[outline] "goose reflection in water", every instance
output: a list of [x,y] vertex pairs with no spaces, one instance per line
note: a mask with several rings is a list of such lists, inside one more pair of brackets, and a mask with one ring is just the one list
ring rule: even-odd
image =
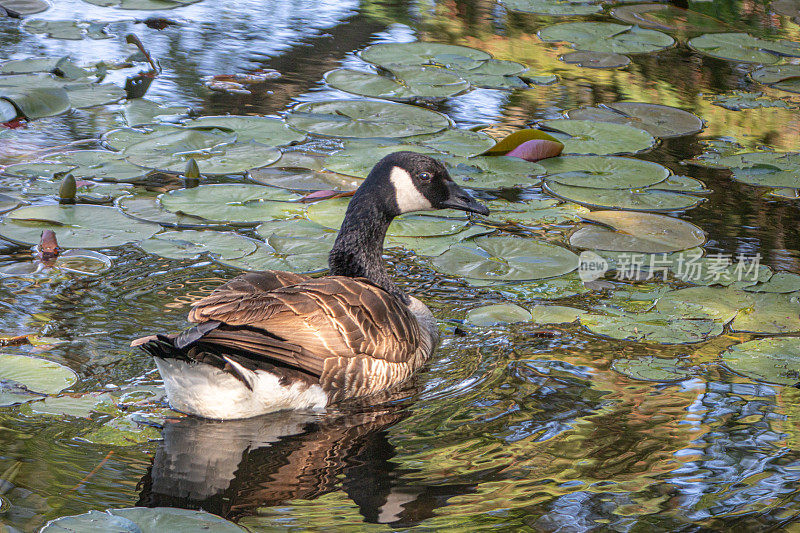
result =
[[342,489],[358,507],[367,522],[409,526],[433,516],[433,510],[443,505],[450,497],[475,491],[473,484],[424,485],[419,480],[403,480],[404,470],[391,461],[396,452],[388,439],[388,429],[408,414],[400,405],[323,414],[300,412],[280,412],[244,420],[222,421],[188,418],[167,421],[152,465],[139,484],[140,498],[137,505],[150,507],[165,506],[204,510],[232,520],[255,514],[259,508],[273,506],[297,499],[311,499]]

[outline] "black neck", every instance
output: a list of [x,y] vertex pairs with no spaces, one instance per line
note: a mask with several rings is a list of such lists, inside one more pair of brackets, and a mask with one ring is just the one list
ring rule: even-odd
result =
[[367,278],[371,282],[408,303],[408,298],[396,285],[387,272],[382,259],[384,241],[387,230],[397,210],[396,202],[385,200],[392,197],[362,185],[353,197],[349,205],[339,233],[329,256],[330,275]]

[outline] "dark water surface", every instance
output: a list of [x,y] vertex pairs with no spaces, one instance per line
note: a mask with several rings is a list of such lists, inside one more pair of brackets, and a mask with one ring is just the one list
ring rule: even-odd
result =
[[[161,505],[206,509],[257,531],[346,527],[350,530],[422,529],[574,531],[800,531],[800,439],[797,389],[761,384],[736,375],[717,363],[720,351],[748,336],[727,334],[702,344],[669,346],[602,340],[577,326],[542,329],[530,324],[457,333],[454,326],[469,308],[504,300],[500,293],[470,286],[390,252],[390,262],[404,286],[420,294],[443,322],[445,340],[426,368],[393,397],[377,407],[345,406],[326,415],[282,414],[228,424],[182,418],[166,422],[162,441],[124,448],[88,444],[75,438],[104,419],[54,418],[28,415],[20,408],[0,408],[0,474],[15,465],[14,489],[0,489],[11,510],[0,509],[0,531],[32,531],[55,517],[114,507]],[[25,33],[14,20],[0,18],[0,60],[67,53],[78,62],[125,58],[124,34],[135,31],[165,69],[148,92],[150,100],[192,106],[201,114],[279,114],[295,102],[348,97],[321,82],[327,70],[359,63],[352,52],[372,43],[428,40],[472,46],[527,65],[537,74],[557,73],[559,83],[513,92],[477,89],[437,107],[463,127],[489,124],[512,131],[540,118],[553,118],[574,107],[626,100],[660,103],[691,110],[709,123],[702,134],[668,141],[643,157],[704,181],[713,192],[705,204],[680,216],[707,231],[711,252],[759,254],[772,269],[800,272],[800,220],[797,202],[766,199],[761,189],[730,181],[729,172],[686,166],[679,162],[702,152],[701,139],[733,140],[748,148],[800,149],[800,113],[785,108],[731,111],[712,105],[705,95],[734,90],[763,89],[766,95],[787,96],[749,81],[741,64],[701,56],[683,45],[658,53],[634,56],[630,66],[621,70],[582,69],[558,61],[558,46],[543,44],[534,34],[540,27],[564,20],[612,20],[604,16],[552,18],[510,13],[491,1],[404,2],[281,0],[206,1],[159,14],[182,23],[158,32],[134,21],[152,13],[101,8],[76,0],[64,0],[36,17],[111,21],[112,40],[62,41]],[[129,341],[143,332],[181,330],[190,297],[205,294],[238,271],[214,264],[157,259],[133,248],[110,250],[115,267],[102,277],[0,281],[0,333],[37,333],[63,341],[42,354],[80,372],[75,392],[98,391],[111,386],[158,386],[159,378],[150,359],[127,348]],[[115,126],[107,108],[94,108],[34,122],[24,134],[0,139],[0,165],[21,161],[32,152],[96,137]],[[689,5],[754,34],[800,40],[800,26],[769,12],[765,2],[712,1]],[[633,380],[610,368],[615,358],[649,356],[690,358],[695,375],[681,382],[658,383]],[[276,68],[283,76],[252,87],[252,95],[211,93],[202,86],[203,76]],[[558,304],[592,306],[597,294],[560,299]],[[3,242],[2,259],[27,257],[23,248]],[[33,353],[35,348],[11,347],[8,353]]]

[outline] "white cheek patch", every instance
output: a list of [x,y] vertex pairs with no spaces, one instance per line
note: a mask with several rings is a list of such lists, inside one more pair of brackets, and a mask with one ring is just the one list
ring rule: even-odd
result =
[[432,205],[428,199],[417,189],[409,173],[405,170],[399,167],[393,167],[390,174],[390,181],[394,187],[397,204],[401,213],[433,209]]

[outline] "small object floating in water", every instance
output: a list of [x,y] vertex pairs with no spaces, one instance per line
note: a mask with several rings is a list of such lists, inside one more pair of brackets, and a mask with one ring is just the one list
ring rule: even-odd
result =
[[438,342],[438,330],[434,316],[422,302],[404,293],[392,280],[381,259],[386,233],[392,220],[402,213],[451,208],[486,215],[490,212],[451,179],[445,165],[428,155],[404,151],[389,154],[378,162],[354,194],[329,257],[330,275],[319,279],[282,271],[249,272],[233,279],[193,306],[188,319],[198,325],[179,334],[146,336],[131,342],[154,357],[171,403],[176,410],[211,419],[247,418],[284,409],[321,409],[334,402],[380,393],[407,379],[430,356]]
[[503,155],[520,158],[530,162],[534,162],[560,155],[563,150],[564,145],[554,137],[543,131],[535,129],[523,129],[512,133],[504,138],[491,148],[482,154],[492,156]]
[[320,190],[309,193],[298,200],[298,201],[303,203],[314,202],[321,200],[334,199],[353,196],[356,191],[327,190]]
[[226,92],[236,94],[251,94],[247,86],[264,82],[281,77],[281,73],[273,69],[260,69],[248,74],[223,74],[204,77],[204,85],[211,90],[219,92]]
[[42,232],[41,240],[39,244],[36,248],[35,257],[38,261],[47,262],[54,262],[62,250],[58,244],[55,232],[49,229],[47,229]]

